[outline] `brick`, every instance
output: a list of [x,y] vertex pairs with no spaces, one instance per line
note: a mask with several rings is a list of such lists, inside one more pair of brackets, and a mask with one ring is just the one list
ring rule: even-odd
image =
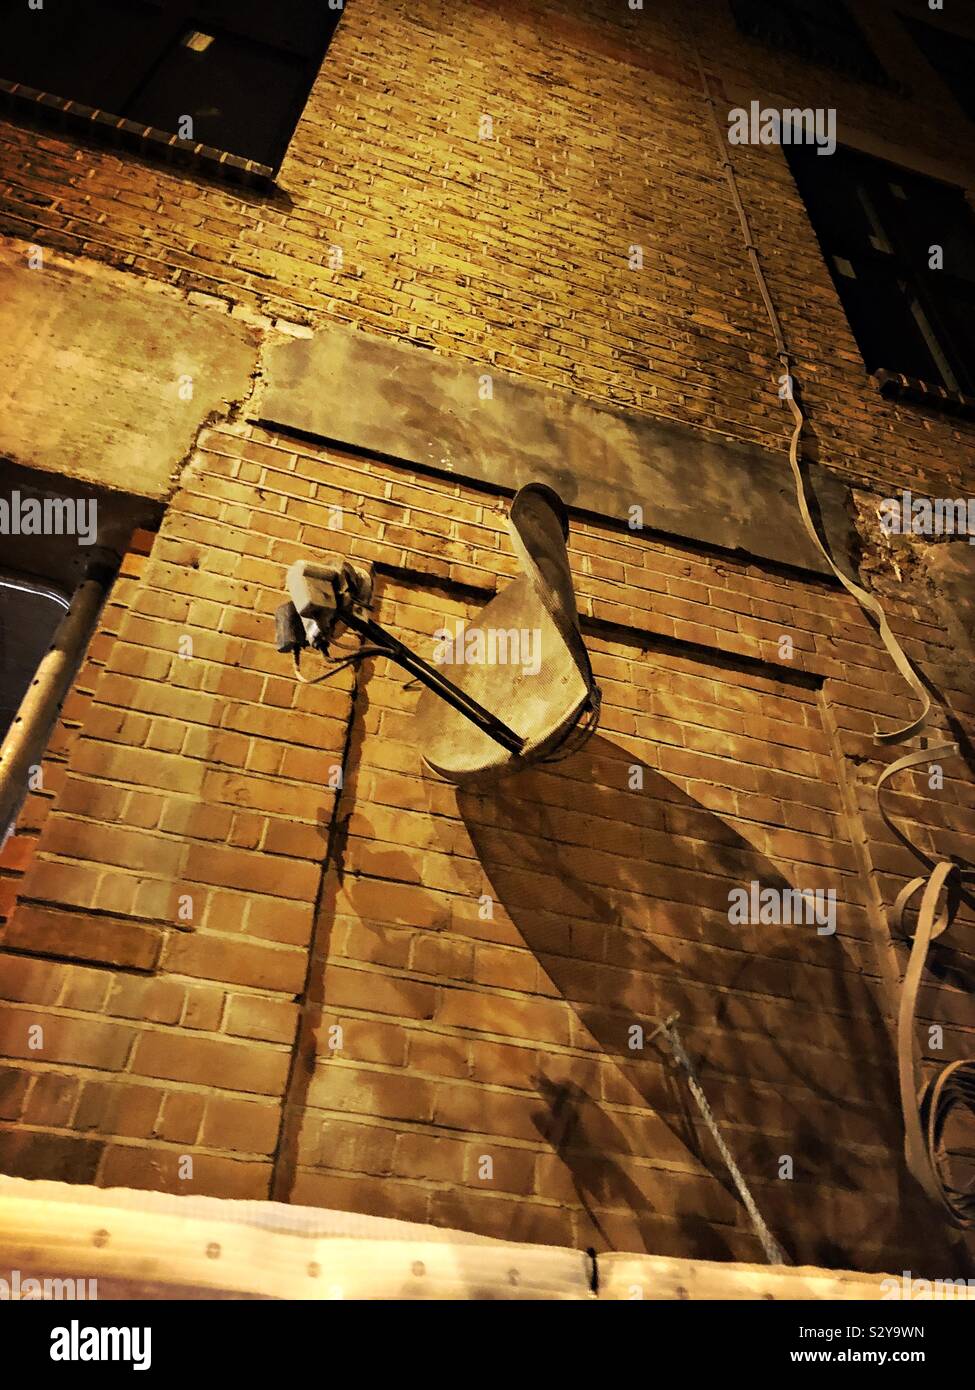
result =
[[54,1013],[3,1005],[0,1009],[0,1055],[47,1063],[56,1062],[69,1063],[81,1067],[120,1071],[130,1050],[134,1035],[132,1028],[101,1022],[91,1018],[74,1018]]
[[253,995],[232,995],[229,999],[225,1030],[228,1034],[237,1037],[265,1040],[289,1044],[293,1041],[297,1024],[297,1010],[294,1004],[282,1000],[268,999]]
[[564,1007],[548,1000],[486,995],[471,991],[445,990],[436,1016],[438,1024],[444,1027],[457,1027],[468,1031],[500,1034],[504,1036],[564,1044],[569,1041],[569,1021]]
[[418,1132],[401,1133],[396,1141],[393,1163],[393,1170],[397,1176],[420,1178],[432,1183],[446,1182],[461,1183],[464,1179],[466,1147],[462,1142]]
[[68,975],[67,968],[37,959],[14,955],[3,952],[0,956],[0,998],[8,1000],[40,1005],[53,1003],[57,998]]
[[38,842],[37,835],[14,834],[6,843],[0,852],[0,869],[10,872],[23,871],[29,863]]
[[529,1149],[517,1149],[490,1143],[468,1145],[467,1160],[467,1179],[470,1184],[488,1191],[508,1192],[522,1196],[531,1196],[535,1186],[536,1153]]
[[323,1013],[316,1029],[318,1052],[350,1061],[378,1063],[393,1067],[405,1066],[407,1058],[407,1031],[403,1026],[371,1018],[348,1017],[331,1011]]
[[291,945],[302,946],[308,944],[313,926],[313,904],[292,902],[279,898],[271,899],[251,898],[246,915],[246,929],[248,934]]
[[326,849],[326,837],[320,827],[290,822],[270,822],[264,837],[263,848],[267,853],[284,855],[309,859],[318,863],[323,860]]
[[139,1036],[131,1067],[133,1074],[261,1094],[280,1094],[287,1074],[288,1058],[286,1053],[259,1046],[175,1033],[170,1030],[145,1032]]
[[66,969],[63,987],[57,1001],[60,1009],[100,1014],[106,1011],[106,1003],[111,985],[111,978],[108,972],[102,969],[88,968],[81,966],[70,966]]
[[429,1211],[429,1196],[426,1187],[421,1184],[360,1175],[331,1174],[299,1169],[292,1195],[294,1203],[373,1215],[381,1209],[389,1218],[417,1222],[426,1222]]
[[75,1136],[25,1130],[0,1130],[0,1168],[8,1176],[64,1182],[93,1183],[102,1153],[102,1144]]
[[204,1031],[217,1031],[224,1011],[226,995],[223,990],[200,985],[189,985],[185,993],[185,1009],[180,1020],[184,1028],[198,1029]]
[[102,1135],[137,1138],[147,1138],[152,1135],[164,1096],[163,1088],[144,1084],[135,1084],[120,1078],[109,1084],[102,1081],[86,1082],[73,1121],[74,1128],[81,1132],[94,1131]]
[[144,979],[116,976],[112,981],[107,1004],[107,1012],[120,1017],[162,1024],[174,1024],[179,1021],[183,1011],[186,994],[186,987],[177,981],[161,979]]
[[196,1142],[207,1101],[203,1095],[188,1091],[171,1091],[166,1094],[154,1132],[158,1137],[168,1141],[192,1145]]
[[352,1173],[385,1175],[393,1172],[393,1150],[398,1141],[395,1131],[375,1125],[351,1124],[332,1118],[321,1119],[313,1110],[306,1119],[302,1135],[302,1161],[310,1166]]
[[[201,433],[167,496],[159,535],[135,534],[0,868],[0,1032],[15,1060],[0,1072],[0,1165],[5,1171],[235,1197],[267,1196],[300,999],[308,1026],[291,1100],[302,1107],[277,1159],[293,1201],[443,1224],[497,1237],[720,1259],[762,1260],[743,1210],[716,1177],[661,1054],[628,1049],[628,1030],[679,1008],[688,1046],[730,1142],[795,1260],[861,1268],[951,1267],[938,1233],[911,1200],[894,1221],[901,1121],[889,1082],[889,941],[866,907],[876,889],[887,903],[913,865],[875,816],[876,724],[903,717],[904,693],[869,623],[833,583],[656,532],[650,494],[644,533],[573,514],[570,563],[604,700],[600,733],[574,756],[475,793],[423,773],[412,718],[418,691],[385,659],[317,686],[298,685],[270,638],[288,564],[330,551],[380,565],[376,616],[425,653],[442,622],[468,619],[516,569],[499,498],[468,481],[258,427],[239,404]],[[71,139],[5,125],[0,158],[12,234],[65,258],[56,271],[226,312],[255,333],[305,331],[337,320],[468,367],[473,384],[485,371],[785,457],[766,318],[726,188],[706,140],[688,152],[688,119],[704,140],[704,109],[677,10],[596,6],[583,14],[472,4],[462,26],[444,26],[427,0],[410,9],[425,46],[374,0],[360,0],[343,21],[289,150],[291,206],[257,217],[252,199],[92,146],[80,182]],[[893,624],[966,728],[975,714],[960,627],[949,634],[921,544],[878,540],[875,499],[905,486],[934,497],[965,475],[975,424],[864,392],[863,363],[781,151],[736,149],[733,160],[772,294],[803,373],[819,462],[855,487],[864,579],[888,600]],[[958,113],[906,53],[881,55],[912,95],[875,96],[792,55],[742,39],[727,5],[711,0],[706,63],[715,92],[773,84],[809,105],[842,104],[847,127],[923,166],[944,163],[944,131]],[[842,927],[835,940],[728,923],[728,888],[752,877],[839,889]],[[889,801],[930,853],[973,857],[975,793],[953,770],[943,796],[905,777]],[[973,1021],[966,993],[931,978],[921,1012],[946,1026],[945,1056],[965,1055]],[[827,1135],[788,1194],[768,1178],[768,1158],[809,1132]],[[355,225],[355,265],[322,277],[328,241]],[[590,111],[594,87],[611,123],[574,122],[571,157],[561,156],[566,114]],[[492,142],[475,138],[485,89],[505,113]],[[62,352],[58,315],[38,314],[40,351]],[[725,502],[690,480],[688,497],[717,516]],[[44,1053],[23,1051],[28,1020],[45,1025]],[[452,73],[450,131],[442,122],[441,74]],[[625,264],[631,242],[643,245],[643,271]],[[320,157],[327,124],[342,159]],[[179,1158],[193,1150],[193,1181],[179,1179]],[[646,200],[648,121],[655,198]],[[327,786],[343,760],[344,789]]]
[[326,997],[332,1009],[354,1008],[370,1012],[419,1019],[432,1019],[436,1006],[436,991],[430,985],[403,979],[389,978],[377,972],[352,970],[333,967],[327,972],[325,984]]
[[20,877],[0,877],[0,922],[2,922],[12,914],[20,887]]
[[261,855],[240,850],[190,844],[182,873],[187,881],[214,884],[311,901],[317,889],[319,874],[317,865],[295,860],[276,862]]
[[193,1163],[192,1177],[185,1177],[184,1155],[177,1146],[143,1146],[114,1144],[106,1147],[99,1174],[100,1184],[109,1187],[118,1186],[169,1192],[180,1195],[209,1195],[241,1200],[267,1200],[271,1167],[267,1162],[255,1160],[237,1160],[224,1156],[195,1152],[191,1155]]
[[215,981],[222,981],[292,994],[297,992],[304,982],[305,964],[304,954],[297,950],[272,947],[223,936],[205,934],[201,932],[190,935],[175,934],[170,937],[163,958],[163,964],[168,971]]
[[280,1121],[280,1109],[274,1104],[262,1104],[226,1097],[213,1097],[208,1098],[201,1143],[211,1148],[265,1155],[273,1154],[277,1143]]
[[0,1070],[0,1118],[7,1120],[18,1120],[22,1115],[29,1086],[32,1079],[31,1074],[26,1071],[4,1066]]
[[401,1073],[388,1073],[328,1063],[319,1067],[311,1082],[308,1094],[308,1103],[318,1109],[376,1116],[380,1118],[421,1122],[431,1117],[434,1090],[430,1082]]
[[469,1073],[469,1063],[466,1043],[462,1040],[438,1034],[414,1032],[409,1037],[409,1066],[414,1073],[431,1073],[437,1076],[466,1077]]
[[51,911],[23,903],[8,925],[4,940],[12,948],[131,968],[151,969],[159,962],[165,935],[157,926],[71,911]]
[[351,912],[369,921],[399,923],[418,928],[439,928],[445,926],[450,918],[446,904],[434,899],[423,888],[376,880],[360,879],[349,883],[341,895],[337,906],[340,911]]
[[483,1136],[532,1141],[539,1138],[539,1124],[545,1120],[545,1113],[536,1096],[526,1096],[486,1089],[477,1085],[443,1082],[437,1086],[433,1115],[434,1123],[446,1129],[476,1136],[475,1143]]

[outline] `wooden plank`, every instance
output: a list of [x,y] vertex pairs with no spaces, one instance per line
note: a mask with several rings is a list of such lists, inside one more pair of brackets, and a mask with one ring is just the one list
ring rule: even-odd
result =
[[[897,1299],[905,1296],[906,1285],[902,1275],[860,1273],[853,1271],[829,1270],[811,1266],[792,1267],[690,1260],[658,1256],[615,1253],[599,1256],[601,1298],[668,1300],[676,1299],[859,1300]],[[956,1289],[952,1280],[942,1297],[975,1299],[975,1282],[963,1289]],[[920,1285],[914,1296],[921,1296]]]
[[174,1297],[296,1299],[387,1299],[756,1300],[874,1300],[912,1297],[974,1298],[974,1287],[907,1285],[902,1275],[694,1260],[632,1253],[605,1253],[598,1256],[599,1295],[590,1289],[591,1261],[581,1250],[522,1244],[419,1224],[266,1202],[248,1202],[0,1178],[0,1282],[0,1296],[18,1296],[10,1286],[29,1278],[99,1282],[97,1297]]
[[443,1239],[443,1233],[419,1226],[419,1235],[411,1239],[314,1236],[169,1211],[6,1195],[0,1190],[0,1279],[50,1278],[147,1285],[162,1290],[192,1290],[198,1296],[234,1296],[285,1299],[591,1299],[588,1260],[581,1252],[553,1247]]

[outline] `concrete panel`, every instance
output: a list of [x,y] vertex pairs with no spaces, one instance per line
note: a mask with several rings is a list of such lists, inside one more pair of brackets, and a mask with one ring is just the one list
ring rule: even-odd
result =
[[[0,455],[25,466],[56,472],[144,497],[163,498],[206,416],[246,396],[259,345],[254,330],[225,315],[192,306],[136,277],[88,263],[83,271],[46,251],[43,268],[30,269],[24,252],[8,248],[0,257]],[[185,400],[186,382],[192,382],[192,397]]]
[[[253,415],[268,424],[510,490],[535,479],[554,485],[572,508],[628,522],[633,504],[643,506],[646,528],[823,573],[828,570],[801,527],[788,458],[705,435],[691,428],[593,404],[569,394],[539,388],[500,373],[491,373],[492,399],[479,398],[483,369],[345,328],[328,328],[306,338],[269,345],[264,358],[264,389]],[[846,505],[847,487],[820,468],[811,466],[809,479],[837,562],[849,565],[852,533]]]

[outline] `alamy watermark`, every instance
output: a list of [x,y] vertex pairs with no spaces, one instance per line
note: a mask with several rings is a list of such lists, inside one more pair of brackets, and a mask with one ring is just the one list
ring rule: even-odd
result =
[[8,498],[0,498],[0,535],[16,536],[47,535],[75,535],[81,545],[89,546],[95,543],[97,536],[97,500],[91,499],[23,497],[16,489]]
[[884,1300],[897,1300],[914,1301],[970,1299],[975,1296],[975,1278],[939,1279],[917,1278],[913,1277],[911,1271],[904,1270],[900,1279],[889,1277],[882,1280],[880,1288],[884,1291],[881,1296]]
[[466,628],[459,624],[453,634],[446,626],[433,633],[436,643],[432,660],[438,665],[520,665],[526,674],[538,675],[541,665],[541,629]]
[[818,935],[833,935],[836,930],[836,893],[834,889],[781,889],[774,887],[762,887],[756,879],[747,886],[730,889],[728,918],[731,925],[816,925]]
[[82,1279],[25,1276],[19,1269],[12,1269],[9,1279],[0,1276],[0,1301],[31,1301],[35,1300],[52,1301],[71,1301],[82,1300],[97,1301],[97,1279]]
[[740,107],[731,109],[728,114],[728,139],[730,144],[773,145],[817,145],[817,155],[832,155],[836,148],[836,108],[785,108],[780,111],[774,108],[762,108],[758,100],[753,100],[748,109]]
[[130,1361],[134,1371],[148,1370],[151,1365],[151,1327],[82,1326],[76,1318],[66,1326],[54,1327],[51,1332],[50,1360],[55,1361],[87,1362],[96,1361]]
[[969,544],[975,544],[975,498],[934,498],[915,497],[908,489],[898,498],[886,498],[880,504],[878,513],[882,530],[888,535],[910,534],[927,536],[950,535],[967,536]]

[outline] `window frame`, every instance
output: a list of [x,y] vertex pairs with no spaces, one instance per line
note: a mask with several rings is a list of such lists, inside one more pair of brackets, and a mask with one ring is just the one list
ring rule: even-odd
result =
[[[322,8],[321,29],[299,34],[297,29],[274,40],[251,33],[256,27],[250,15],[240,17],[205,14],[205,0],[139,0],[149,29],[139,46],[134,75],[120,89],[117,63],[106,62],[104,80],[111,88],[114,110],[89,105],[71,96],[39,89],[9,73],[18,67],[14,59],[0,59],[0,101],[19,115],[48,124],[52,123],[146,154],[162,156],[167,162],[194,166],[200,172],[272,189],[312,90],[345,13],[345,5],[333,11]],[[195,30],[227,39],[239,50],[295,64],[294,94],[273,114],[277,136],[273,140],[271,162],[245,154],[196,138],[188,139],[151,123],[147,110],[137,113],[140,100],[178,53],[187,33]]]
[[[975,398],[975,335],[967,341],[952,324],[949,305],[970,305],[975,320],[975,215],[964,186],[892,162],[846,144],[836,147],[844,173],[846,198],[855,191],[873,233],[865,239],[853,229],[839,232],[824,219],[812,171],[817,167],[810,151],[794,147],[783,147],[789,168],[867,372],[877,381],[885,395],[904,394],[925,403],[968,408]],[[951,226],[965,241],[967,275],[921,265],[924,224],[912,221],[911,213],[897,214],[897,188],[908,205],[941,198],[940,206],[958,218]],[[917,336],[912,343],[905,333],[891,360],[882,360],[870,339],[880,336],[884,318],[900,315],[903,335],[907,321],[906,307],[915,319]],[[907,370],[910,356],[917,353],[921,342],[936,372]],[[883,312],[868,317],[858,299],[875,302],[878,284],[893,298],[883,300]],[[851,277],[836,262],[847,262],[859,287],[853,291],[848,282]],[[875,288],[867,294],[861,289],[873,281]],[[835,173],[834,155],[826,162]],[[880,209],[869,206],[872,194]],[[940,355],[947,372],[937,363]],[[859,171],[863,183],[854,182]]]

